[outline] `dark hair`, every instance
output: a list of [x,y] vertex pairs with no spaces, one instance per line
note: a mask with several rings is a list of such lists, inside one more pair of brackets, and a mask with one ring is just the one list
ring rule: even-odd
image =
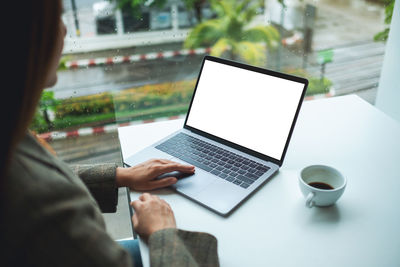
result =
[[0,193],[4,190],[3,185],[12,152],[25,135],[37,108],[41,93],[44,88],[50,72],[50,65],[56,53],[56,43],[59,37],[62,8],[61,0],[37,0],[17,1],[13,0],[2,3],[2,11],[11,13],[13,17],[7,16],[1,18],[4,30],[2,34],[2,44],[4,56],[2,58],[6,64],[5,74],[1,81],[3,93],[3,102],[0,106],[2,129],[2,138],[0,138]]

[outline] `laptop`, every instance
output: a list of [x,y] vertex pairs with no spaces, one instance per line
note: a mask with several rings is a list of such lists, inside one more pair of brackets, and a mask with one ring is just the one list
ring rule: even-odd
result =
[[125,166],[133,166],[151,158],[164,158],[181,163],[194,165],[196,169],[193,176],[177,172],[164,175],[158,178],[174,175],[178,178],[178,182],[170,187],[175,191],[222,216],[228,216],[246,199],[276,173],[282,165],[308,85],[307,79],[277,72],[233,61],[210,56],[204,56],[195,88],[183,127],[179,130],[124,160]]

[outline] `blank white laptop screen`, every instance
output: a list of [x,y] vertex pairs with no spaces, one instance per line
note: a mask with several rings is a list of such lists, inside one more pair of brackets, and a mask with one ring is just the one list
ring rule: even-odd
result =
[[192,127],[276,159],[280,161],[302,93],[305,84],[223,64],[206,60],[200,77],[186,124]]

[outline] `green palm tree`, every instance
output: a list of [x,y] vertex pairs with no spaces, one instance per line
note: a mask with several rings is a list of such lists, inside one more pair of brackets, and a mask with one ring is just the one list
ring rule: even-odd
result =
[[275,48],[279,40],[279,33],[275,27],[263,25],[251,26],[253,19],[257,15],[257,10],[260,6],[260,1],[244,0],[210,0],[211,7],[216,14],[216,18],[205,21],[194,27],[190,32],[184,43],[184,47],[192,49],[204,46],[211,47],[211,55],[219,57],[221,56],[236,60],[240,60],[255,65],[265,65],[266,59],[266,52],[268,48]]

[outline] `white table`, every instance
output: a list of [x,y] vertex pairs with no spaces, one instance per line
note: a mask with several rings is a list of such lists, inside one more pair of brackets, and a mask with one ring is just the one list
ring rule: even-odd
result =
[[[400,124],[355,95],[346,96],[305,102],[303,106],[283,165],[279,173],[263,186],[229,217],[224,218],[166,189],[152,192],[169,202],[174,211],[178,227],[182,229],[209,232],[218,238],[218,250],[221,266],[384,266],[400,266]],[[339,169],[348,179],[347,187],[342,197],[334,207],[306,209],[298,184],[297,176],[301,168],[312,164],[327,164]],[[123,158],[127,157],[148,145],[182,127],[183,119],[118,128]],[[149,266],[148,249],[145,244],[141,242],[142,255],[145,266]],[[132,191],[131,196],[132,200],[137,199],[140,194]]]

